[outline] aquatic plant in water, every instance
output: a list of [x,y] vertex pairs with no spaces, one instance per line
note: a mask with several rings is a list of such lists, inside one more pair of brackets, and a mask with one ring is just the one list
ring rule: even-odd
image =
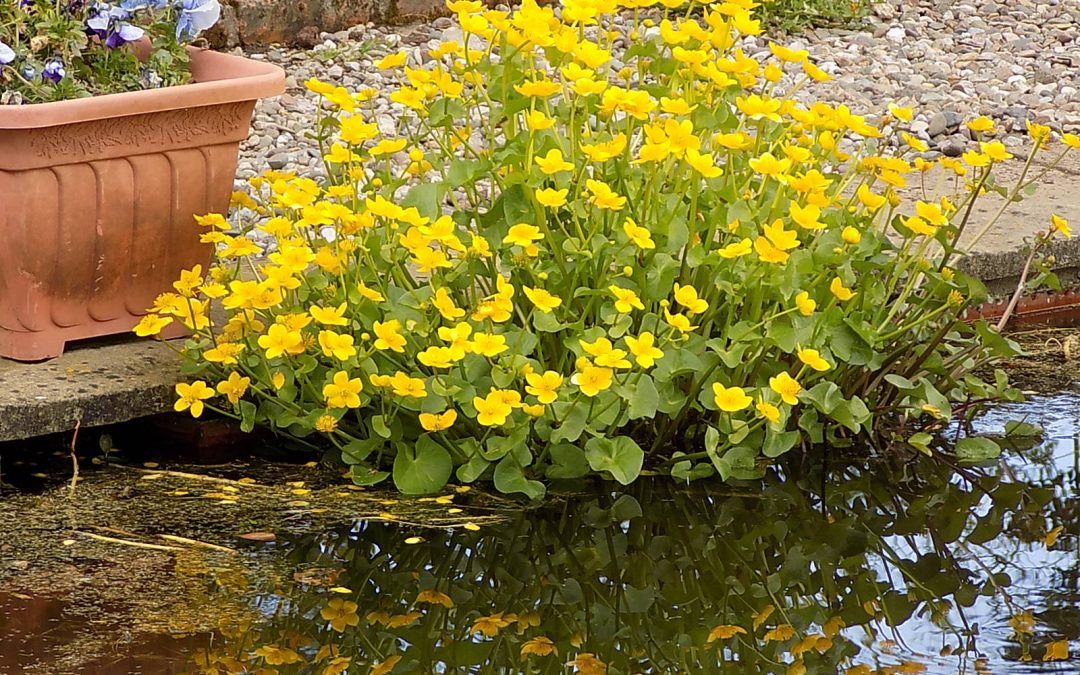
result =
[[[189,81],[188,59],[183,44],[193,40],[216,23],[220,15],[219,0],[118,0],[114,2],[73,0],[10,0],[0,4],[0,103],[10,104],[43,102],[183,84]],[[141,41],[149,51],[141,61],[130,45]]]
[[[705,4],[568,1],[553,9],[527,1],[510,12],[459,0],[448,3],[465,37],[434,48],[426,65],[411,64],[403,51],[375,64],[399,84],[388,96],[403,108],[392,133],[372,121],[374,90],[352,91],[314,79],[306,85],[323,100],[313,134],[325,158],[327,181],[273,171],[252,180],[250,193],[236,194],[236,219],[213,213],[198,219],[218,253],[211,269],[188,269],[135,330],[144,337],[180,321],[194,332],[184,347],[185,373],[196,381],[179,385],[177,409],[199,414],[204,406],[333,451],[348,465],[357,484],[373,484],[390,477],[405,493],[435,492],[448,481],[491,480],[500,492],[540,496],[546,480],[600,474],[628,485],[646,469],[687,480],[719,474],[723,479],[759,477],[763,465],[795,449],[867,440],[927,445],[929,432],[976,411],[979,403],[1014,396],[1001,372],[988,382],[974,373],[1018,349],[984,322],[962,322],[964,310],[985,297],[980,283],[953,268],[978,195],[995,189],[993,169],[1012,157],[985,117],[968,122],[980,145],[959,159],[924,160],[922,142],[902,131],[913,111],[890,104],[872,120],[843,106],[797,102],[795,93],[831,77],[800,51],[772,42],[765,64],[744,55],[738,40],[762,32],[748,1]],[[900,190],[933,169],[953,178],[954,193],[904,202]],[[1056,145],[1048,128],[1030,123],[1031,158]],[[1066,133],[1053,163],[1080,140]],[[1054,222],[1039,241],[1069,230]]]

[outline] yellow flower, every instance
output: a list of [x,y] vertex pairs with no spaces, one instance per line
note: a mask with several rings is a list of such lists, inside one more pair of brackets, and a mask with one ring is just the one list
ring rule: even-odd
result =
[[542,188],[535,191],[535,196],[539,203],[550,208],[555,208],[565,205],[567,202],[566,198],[568,194],[569,190],[565,188],[561,189],[547,188]]
[[309,308],[310,315],[318,322],[324,325],[333,326],[344,326],[348,324],[348,320],[344,316],[347,307],[346,303],[343,303],[336,308],[324,308],[317,306],[313,306]]
[[606,183],[592,179],[586,179],[586,188],[592,195],[591,202],[601,209],[616,210],[620,210],[625,206],[626,198],[615,193]]
[[804,207],[795,202],[791,202],[789,209],[789,214],[794,222],[805,229],[816,230],[822,229],[826,226],[819,219],[821,214],[821,210],[818,206],[811,204]]
[[507,234],[503,239],[501,243],[508,244],[522,247],[528,256],[534,256],[538,254],[538,249],[534,242],[544,239],[544,235],[537,226],[529,224],[521,223],[511,226]]
[[470,349],[469,338],[472,332],[472,327],[468,324],[463,322],[451,327],[440,327],[437,332],[439,338],[448,343],[448,348],[451,350],[454,360],[461,360]]
[[770,42],[768,46],[773,55],[782,61],[793,63],[801,63],[807,60],[809,52],[803,49],[791,49],[774,42]]
[[500,334],[476,333],[469,344],[470,352],[490,358],[509,350],[505,336]]
[[582,394],[593,397],[606,390],[612,385],[614,371],[610,368],[596,366],[587,362],[571,377],[571,382],[579,387]]
[[558,651],[553,642],[548,638],[544,636],[537,636],[525,642],[521,647],[520,654],[521,658],[534,655],[537,656],[557,655]]
[[748,407],[752,402],[752,398],[746,394],[743,388],[735,386],[731,387],[727,387],[717,382],[712,384],[712,389],[714,393],[714,399],[715,403],[719,409],[725,412],[738,412]]
[[524,96],[545,98],[560,92],[562,88],[558,83],[545,79],[530,81],[526,80],[520,84],[514,85],[515,91]]
[[575,165],[564,160],[561,150],[557,149],[552,149],[543,157],[537,157],[535,161],[537,165],[544,174],[549,175],[553,175],[560,172],[572,171]]
[[904,225],[910,229],[916,234],[931,237],[936,233],[937,228],[924,220],[922,217],[914,216],[903,220]]
[[795,406],[798,402],[798,396],[802,389],[801,384],[786,372],[782,372],[777,375],[770,378],[769,383],[770,388],[781,397],[784,403]]
[[332,415],[327,414],[319,416],[314,423],[314,428],[318,431],[324,433],[331,433],[337,429],[338,423],[337,419]]
[[707,179],[717,177],[723,174],[723,170],[715,165],[714,157],[710,154],[704,154],[693,148],[687,148],[685,158],[688,164],[703,177]]
[[563,376],[556,372],[549,370],[542,374],[538,373],[528,373],[526,376],[527,385],[525,389],[526,392],[536,397],[540,403],[546,405],[554,402],[557,398],[558,389],[562,386],[564,380]]
[[653,367],[656,361],[664,356],[664,352],[655,346],[655,336],[649,332],[645,332],[640,334],[637,338],[628,335],[625,339],[630,352],[635,358],[635,362],[640,366],[647,369]]
[[646,228],[638,225],[634,220],[628,217],[623,224],[623,231],[634,245],[640,249],[645,250],[655,249],[655,242],[652,240],[650,231]]
[[363,388],[362,380],[358,378],[350,378],[347,372],[341,371],[335,373],[331,381],[324,385],[322,392],[328,406],[332,408],[358,408],[361,404],[359,395]]
[[295,355],[302,353],[305,348],[303,336],[299,331],[294,331],[281,324],[275,324],[269,327],[267,334],[258,337],[257,344],[265,351],[266,359],[274,359],[286,354]]
[[842,231],[841,235],[846,244],[855,245],[860,243],[862,235],[858,229],[851,226],[847,226]]
[[1071,228],[1067,220],[1055,214],[1051,214],[1051,228],[1052,230],[1060,233],[1067,238],[1071,238],[1072,234]]
[[759,397],[758,403],[755,406],[756,411],[761,417],[774,424],[779,422],[781,415],[779,408]]
[[775,246],[767,237],[759,236],[754,240],[754,248],[761,260],[768,263],[777,264],[782,264],[786,262],[790,256],[787,252]]
[[988,143],[983,141],[979,143],[982,153],[989,157],[992,162],[1001,162],[1013,158],[1012,154],[1008,152],[1004,144],[999,141],[993,141]]
[[323,330],[319,334],[318,341],[324,355],[344,361],[357,354],[357,349],[353,346],[354,340],[354,336],[347,334],[339,334],[332,331]]
[[541,313],[549,313],[562,304],[562,299],[555,296],[544,289],[540,288],[532,288],[524,286],[521,288],[526,296]]
[[882,207],[888,201],[885,196],[878,195],[872,192],[867,184],[862,184],[856,191],[857,198],[869,211],[875,211]]
[[806,349],[800,348],[797,353],[800,361],[806,365],[817,371],[822,372],[830,370],[832,366],[821,356],[818,350],[812,349]]
[[453,425],[457,418],[457,411],[450,409],[440,413],[420,413],[419,420],[422,428],[431,432],[436,432],[448,429]]
[[320,614],[324,620],[328,621],[333,629],[338,632],[344,632],[347,627],[359,625],[359,617],[357,613],[358,605],[356,602],[346,600],[339,598],[333,598],[328,603],[320,612]]
[[189,384],[181,382],[175,385],[175,391],[179,398],[174,405],[174,410],[178,412],[189,410],[191,415],[196,418],[200,417],[204,409],[204,400],[211,398],[215,395],[214,391],[202,380],[198,380]]
[[408,53],[404,51],[400,51],[392,54],[387,55],[374,63],[375,67],[381,70],[389,70],[401,67],[407,62]]
[[421,399],[427,396],[425,381],[423,379],[411,377],[405,373],[398,371],[389,379],[389,385],[395,395],[401,397],[408,397]]
[[607,368],[629,368],[631,364],[626,358],[626,354],[625,350],[614,348],[613,344],[605,337],[601,337],[592,342],[587,342],[580,339],[579,344],[586,353],[594,357],[596,365]]
[[966,125],[968,129],[977,133],[994,133],[995,129],[995,124],[991,118],[984,116],[980,116],[967,122]]
[[674,295],[676,302],[685,307],[690,314],[699,314],[705,312],[709,306],[706,300],[699,297],[696,289],[692,286],[681,286],[677,281],[674,285]]
[[770,224],[763,225],[763,233],[770,243],[777,248],[784,251],[791,250],[799,246],[798,233],[793,230],[785,230],[781,219],[776,219]]
[[809,293],[805,291],[798,293],[795,299],[795,303],[798,310],[803,316],[810,316],[815,310],[817,305],[816,301],[809,297]]
[[163,329],[174,321],[173,317],[161,316],[154,314],[146,314],[138,323],[133,330],[137,336],[142,337],[157,335]]
[[762,97],[755,94],[745,97],[738,97],[736,100],[736,105],[739,111],[743,113],[750,119],[755,121],[765,119],[778,123],[782,121],[779,112],[781,105],[781,101],[766,97]]
[[473,398],[473,405],[477,413],[477,421],[483,426],[502,426],[514,409],[497,390],[492,390],[483,398],[477,396]]
[[417,353],[417,359],[423,365],[434,368],[450,368],[459,359],[455,358],[456,352],[450,348],[439,346],[432,346]]
[[839,300],[843,302],[849,300],[854,297],[857,293],[845,287],[843,281],[840,277],[834,277],[829,286],[830,292]]
[[641,310],[645,309],[644,305],[637,294],[632,290],[623,288],[615,285],[611,285],[607,288],[615,297],[615,308],[617,312],[625,314],[630,312],[635,309]]
[[405,352],[406,339],[399,333],[401,326],[400,321],[395,319],[385,322],[374,321],[373,329],[377,337],[374,346],[380,350],[390,350],[401,353]]
[[672,314],[665,308],[665,321],[671,326],[681,333],[687,333],[692,331],[699,327],[692,324],[688,317],[680,313]]
[[227,397],[230,403],[235,405],[246,392],[251,382],[250,378],[241,376],[236,372],[232,372],[226,380],[220,382],[216,388],[218,393]]
[[749,254],[753,248],[753,244],[750,238],[744,238],[739,241],[720,248],[718,252],[721,257],[727,259],[731,259],[743,256]]
[[541,111],[537,110],[530,110],[525,113],[525,121],[528,128],[533,131],[538,131],[547,129],[551,127],[555,124],[555,120],[551,118]]
[[791,168],[791,160],[786,158],[782,159],[778,159],[771,152],[767,152],[759,156],[749,160],[750,167],[756,172],[764,176],[776,176],[784,174]]
[[898,106],[894,104],[890,103],[888,107],[889,112],[898,119],[905,122],[911,122],[913,118],[913,112],[912,108]]
[[444,287],[436,290],[432,300],[432,305],[436,307],[442,317],[450,322],[459,319],[465,315],[465,310],[458,308]]

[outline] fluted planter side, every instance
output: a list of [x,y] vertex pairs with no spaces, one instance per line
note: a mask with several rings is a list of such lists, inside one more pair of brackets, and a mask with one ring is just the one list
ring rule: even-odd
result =
[[0,356],[21,360],[39,360],[58,356],[69,341],[130,331],[157,295],[170,289],[180,270],[209,261],[210,247],[201,243],[193,215],[227,210],[241,141],[247,137],[255,100],[282,92],[285,74],[274,66],[207,51],[192,50],[194,85],[30,106],[0,108],[0,325]]

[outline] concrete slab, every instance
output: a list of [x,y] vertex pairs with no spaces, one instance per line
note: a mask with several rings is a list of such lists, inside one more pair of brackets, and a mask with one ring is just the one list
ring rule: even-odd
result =
[[70,430],[80,421],[83,428],[127,421],[171,409],[174,398],[173,388],[178,378],[179,358],[170,346],[160,342],[124,340],[108,343],[96,342],[72,349],[59,358],[43,363],[27,364],[0,359],[0,441],[16,440]]

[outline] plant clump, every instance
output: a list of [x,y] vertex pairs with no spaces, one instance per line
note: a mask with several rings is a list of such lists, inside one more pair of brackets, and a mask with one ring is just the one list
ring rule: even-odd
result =
[[217,22],[221,9],[218,0],[119,0],[112,2],[97,0],[8,0],[0,4],[0,104],[37,103],[185,84],[190,80],[187,54],[183,47]]
[[[491,480],[501,492],[540,496],[547,480],[599,474],[628,484],[647,469],[685,480],[718,474],[725,479],[759,476],[764,464],[796,448],[923,435],[984,401],[1013,395],[1001,373],[988,383],[972,373],[1017,349],[985,322],[964,323],[962,314],[985,295],[979,283],[952,268],[976,198],[994,189],[993,168],[1012,157],[985,117],[970,123],[981,144],[960,159],[925,160],[922,142],[902,131],[913,111],[892,105],[870,118],[825,102],[799,103],[794,94],[830,77],[801,51],[774,42],[764,63],[744,55],[739,40],[762,32],[750,0],[705,4],[568,0],[556,8],[527,1],[511,12],[470,0],[451,0],[463,40],[443,42],[422,66],[400,51],[376,64],[398,83],[388,97],[402,109],[391,133],[374,122],[373,89],[354,92],[319,80],[306,83],[323,100],[315,137],[326,162],[327,180],[272,171],[251,181],[250,193],[237,194],[235,220],[214,213],[198,219],[217,252],[212,268],[187,270],[135,330],[149,336],[178,321],[191,330],[177,409],[200,414],[205,406],[339,453],[359,484],[392,479],[406,493],[434,492],[449,481]],[[952,177],[956,192],[904,203],[899,191],[936,167]],[[1050,129],[1031,123],[1032,157],[1052,145]],[[1045,236],[1069,229],[1055,220]],[[1064,151],[1080,141],[1065,134]]]

